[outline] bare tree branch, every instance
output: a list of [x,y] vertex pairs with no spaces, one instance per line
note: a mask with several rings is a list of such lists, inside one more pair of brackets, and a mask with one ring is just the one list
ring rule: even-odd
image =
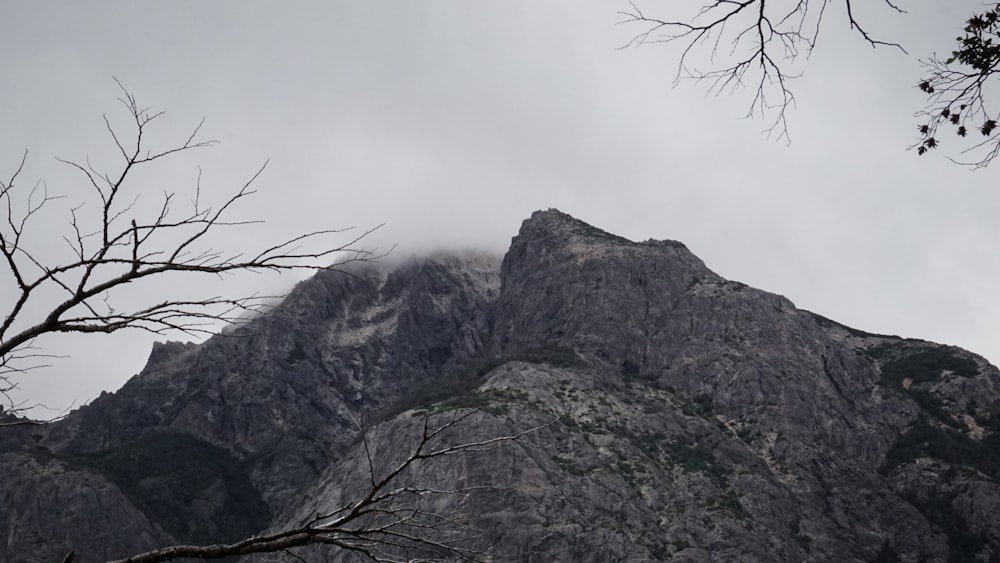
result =
[[[267,167],[267,161],[250,176],[237,191],[215,208],[202,206],[200,168],[190,211],[178,214],[173,207],[177,193],[167,192],[152,214],[139,212],[137,203],[144,195],[133,179],[136,170],[173,155],[214,145],[216,141],[199,139],[203,119],[179,146],[151,149],[146,137],[152,122],[164,114],[139,105],[134,95],[119,83],[121,103],[128,113],[131,132],[116,131],[106,115],[103,122],[121,159],[117,169],[101,172],[89,163],[57,159],[79,173],[94,197],[69,208],[68,232],[61,237],[73,252],[70,260],[54,262],[31,245],[25,234],[58,197],[50,195],[44,182],[38,182],[25,195],[20,192],[20,177],[27,161],[26,151],[9,180],[0,180],[0,271],[6,270],[10,277],[0,277],[6,310],[0,314],[0,396],[6,397],[13,388],[9,378],[38,366],[30,362],[43,356],[32,352],[31,343],[50,333],[109,333],[124,329],[139,329],[158,334],[178,331],[188,334],[212,333],[220,323],[239,322],[248,311],[259,311],[273,296],[214,297],[190,300],[168,298],[120,310],[115,298],[126,285],[142,284],[170,273],[218,276],[240,272],[337,269],[348,263],[377,259],[377,251],[358,246],[374,229],[356,231],[352,228],[313,231],[296,235],[248,254],[229,254],[212,247],[208,237],[223,229],[248,226],[260,222],[238,218],[239,206],[256,192],[253,186]],[[61,299],[52,304],[52,296],[61,294]],[[53,221],[47,216],[41,226]]]
[[[370,484],[363,496],[330,512],[318,515],[299,527],[249,538],[234,543],[202,546],[172,546],[114,561],[109,563],[156,563],[183,558],[211,559],[256,553],[282,552],[297,547],[316,544],[332,545],[361,554],[372,561],[387,562],[436,560],[440,555],[467,561],[482,561],[489,553],[464,547],[469,538],[442,536],[433,532],[446,531],[462,525],[458,520],[423,509],[421,504],[412,502],[428,495],[468,494],[473,488],[445,490],[398,485],[402,475],[418,464],[449,456],[490,450],[518,440],[547,426],[547,424],[492,438],[456,443],[443,442],[444,437],[479,411],[470,410],[462,412],[455,411],[438,427],[433,426],[430,416],[425,416],[420,437],[409,455],[381,477],[376,477],[374,463],[368,465]],[[371,453],[367,448],[365,453],[369,460]]]
[[[764,131],[767,135],[790,141],[786,111],[796,103],[789,82],[802,74],[798,64],[808,56],[816,46],[820,28],[828,6],[833,0],[706,0],[694,14],[682,19],[661,19],[648,15],[633,1],[629,0],[629,9],[619,12],[623,19],[618,23],[641,29],[620,48],[662,43],[679,43],[682,47],[675,76],[675,85],[684,79],[706,82],[709,95],[732,94],[746,89],[752,92],[745,117],[773,116],[772,124]],[[852,0],[843,0],[849,26],[873,47],[888,46],[904,50],[900,44],[875,39],[855,16]],[[881,4],[898,13],[904,12],[890,0],[882,0]],[[698,68],[698,61],[708,65],[706,71]],[[664,11],[678,11],[676,4]]]

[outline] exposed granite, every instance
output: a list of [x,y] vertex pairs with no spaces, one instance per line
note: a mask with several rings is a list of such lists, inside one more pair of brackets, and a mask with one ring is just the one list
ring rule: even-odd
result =
[[[105,395],[56,425],[0,429],[0,543],[15,561],[57,561],[71,546],[88,562],[158,544],[293,526],[358,496],[367,484],[367,456],[357,437],[362,425],[371,428],[368,445],[379,468],[407,454],[426,415],[436,424],[472,406],[480,409],[445,438],[468,441],[545,425],[513,445],[419,464],[403,481],[444,489],[473,487],[464,495],[429,495],[427,507],[454,518],[469,547],[490,552],[494,561],[989,561],[1000,557],[1000,372],[980,357],[957,348],[859,331],[798,308],[785,298],[716,276],[680,242],[630,242],[551,209],[526,219],[503,261],[483,254],[438,255],[390,269],[370,266],[343,273],[325,271],[298,286],[274,311],[199,346],[173,343],[155,345],[146,368],[117,393]],[[162,473],[138,480],[107,468],[127,454],[135,459],[170,458],[189,487]],[[314,547],[300,553],[307,561],[350,560],[351,555]],[[95,512],[107,519],[80,523],[79,515]],[[149,503],[157,498],[174,509],[167,513]]]

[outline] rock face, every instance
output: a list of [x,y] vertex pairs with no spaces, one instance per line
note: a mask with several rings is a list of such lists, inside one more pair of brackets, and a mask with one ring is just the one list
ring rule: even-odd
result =
[[[499,561],[1000,561],[1000,372],[980,357],[955,347],[857,331],[796,307],[787,299],[718,277],[680,243],[665,240],[633,243],[550,209],[526,219],[503,261],[483,254],[437,255],[390,269],[371,265],[346,274],[326,271],[301,284],[272,312],[201,345],[157,344],[143,373],[57,424],[0,428],[0,560],[18,562],[55,561],[73,548],[85,562],[103,560],[178,542],[215,542],[295,526],[363,497],[374,473],[382,474],[414,448],[427,421],[433,428],[471,411],[441,439],[455,444],[535,429],[512,444],[418,463],[399,482],[462,494],[430,494],[421,507],[452,520],[452,528],[424,533],[462,535],[462,545]],[[296,552],[307,561],[351,560],[335,548],[312,547]]]

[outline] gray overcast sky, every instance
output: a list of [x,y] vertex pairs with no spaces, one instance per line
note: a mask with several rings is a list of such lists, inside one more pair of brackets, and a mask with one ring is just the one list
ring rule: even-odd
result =
[[[0,129],[0,171],[13,171],[24,148],[31,149],[25,180],[46,179],[51,190],[80,200],[84,187],[53,160],[55,156],[113,162],[101,114],[117,115],[115,76],[148,105],[168,111],[152,137],[165,145],[180,140],[205,116],[205,135],[223,143],[144,176],[142,190],[189,192],[200,164],[206,197],[225,198],[267,158],[271,161],[243,217],[267,219],[267,224],[219,243],[238,248],[312,229],[387,224],[369,241],[403,256],[449,247],[478,247],[502,251],[530,211],[553,206],[626,238],[680,239],[721,275],[790,297],[797,305],[862,329],[960,345],[1000,362],[995,320],[1000,312],[1000,193],[995,168],[973,173],[948,162],[940,152],[920,158],[905,149],[916,139],[913,112],[921,107],[918,58],[949,50],[962,22],[980,2],[903,0],[907,15],[896,16],[871,8],[869,32],[905,44],[911,55],[871,47],[849,32],[840,6],[831,6],[818,48],[793,86],[799,105],[790,115],[791,146],[761,136],[766,121],[741,120],[748,96],[705,98],[704,89],[690,83],[671,88],[676,51],[666,47],[617,50],[636,31],[616,24],[624,0],[504,1],[488,2],[10,2],[0,23]],[[114,389],[141,369],[153,339],[146,334],[50,338],[36,343],[46,351],[72,356],[22,379],[23,396],[59,407]],[[297,278],[244,277],[223,286],[226,291],[281,291]],[[65,208],[42,220],[50,237],[65,225]],[[640,3],[655,14],[655,2]]]

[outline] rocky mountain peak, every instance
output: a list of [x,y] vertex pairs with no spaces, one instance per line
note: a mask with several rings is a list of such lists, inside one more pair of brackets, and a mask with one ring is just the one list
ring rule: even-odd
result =
[[501,287],[494,341],[497,353],[546,342],[570,345],[601,341],[619,350],[599,352],[617,361],[624,361],[621,350],[641,342],[642,326],[686,292],[695,280],[719,278],[681,243],[670,241],[635,242],[606,232],[555,209],[536,212],[524,221],[501,266]]
[[666,247],[686,252],[685,258],[701,263],[694,255],[689,252],[684,244],[676,241],[668,240],[659,241],[651,239],[640,244],[598,228],[557,209],[551,208],[534,212],[528,219],[524,220],[518,234],[512,241],[511,251],[518,250],[525,245],[537,246],[547,250],[561,248],[580,254],[579,259],[586,259],[596,253],[600,254],[602,249],[606,252],[615,247],[629,248],[634,247]]
[[628,242],[627,239],[606,232],[555,208],[535,211],[523,221],[518,236],[531,237],[558,236],[569,234],[588,236],[600,235]]
[[[432,499],[433,512],[466,524],[493,560],[584,561],[989,561],[1000,554],[1000,371],[970,352],[922,341],[865,333],[799,309],[784,297],[721,278],[678,241],[628,241],[551,208],[525,220],[503,259],[480,252],[443,253],[385,264],[359,265],[348,273],[324,271],[297,285],[285,301],[241,331],[200,344],[158,343],[141,375],[54,425],[0,428],[0,560],[53,561],[74,548],[84,561],[113,558],[168,544],[236,539],[266,529],[288,529],[363,496],[373,467],[379,472],[410,449],[422,426],[470,415],[451,438],[469,442],[540,427],[519,444],[423,464],[407,477],[426,489],[479,491]],[[298,553],[303,561],[342,561],[342,555],[317,549]],[[358,432],[372,430],[363,446]]]
[[151,370],[156,368],[160,368],[175,360],[186,353],[196,349],[197,345],[190,342],[168,341],[162,342],[158,341],[153,343],[145,368],[147,370]]

